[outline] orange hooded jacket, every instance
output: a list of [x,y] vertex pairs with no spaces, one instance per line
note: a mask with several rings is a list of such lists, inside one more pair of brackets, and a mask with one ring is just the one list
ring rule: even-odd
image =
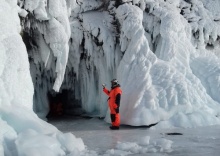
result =
[[120,90],[120,85],[117,86],[113,88],[109,91],[108,89],[104,88],[103,89],[104,92],[109,96],[108,101],[108,105],[110,109],[110,113],[112,114],[116,114],[119,113],[120,100],[122,92],[121,88]]

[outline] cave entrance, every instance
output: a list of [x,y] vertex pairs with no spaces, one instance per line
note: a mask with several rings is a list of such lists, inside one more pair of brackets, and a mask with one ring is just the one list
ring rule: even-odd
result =
[[81,103],[80,100],[76,100],[74,96],[73,91],[64,89],[62,92],[58,93],[54,93],[48,92],[48,95],[49,109],[50,107],[49,112],[47,116],[48,119],[55,118],[60,118],[66,116],[78,116],[82,114],[83,112],[81,107]]

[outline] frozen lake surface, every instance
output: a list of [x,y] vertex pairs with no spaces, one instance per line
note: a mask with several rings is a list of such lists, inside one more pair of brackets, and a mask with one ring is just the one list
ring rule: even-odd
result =
[[[143,150],[135,150],[133,146],[129,149],[124,149],[124,152],[130,152],[130,154],[118,154],[121,155],[140,155],[163,156],[167,155],[180,156],[219,156],[220,150],[220,126],[215,126],[192,128],[177,128],[160,130],[143,126],[137,127],[122,125],[119,130],[113,131],[109,129],[110,124],[106,123],[104,120],[97,118],[66,117],[61,117],[63,118],[49,120],[49,124],[50,123],[57,127],[60,131],[65,132],[70,132],[74,134],[77,138],[82,138],[89,151],[95,151],[99,155],[106,155],[106,153],[118,150],[118,144],[127,143],[138,143],[145,137],[150,136],[150,144],[147,146],[138,146]],[[161,149],[155,142],[162,139],[168,140],[172,141],[172,147],[166,151]],[[142,153],[144,148],[149,150],[146,152]],[[177,135],[168,135],[171,133]],[[125,145],[128,147],[128,144]]]

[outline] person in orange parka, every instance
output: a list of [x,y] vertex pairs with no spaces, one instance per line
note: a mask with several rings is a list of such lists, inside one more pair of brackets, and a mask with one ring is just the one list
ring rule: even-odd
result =
[[103,92],[107,94],[109,96],[108,101],[108,105],[110,110],[110,114],[111,118],[112,126],[110,126],[110,129],[114,130],[118,130],[120,125],[120,117],[119,110],[121,97],[122,91],[120,88],[120,84],[119,86],[117,79],[113,79],[111,82],[111,88],[110,92],[107,88],[106,89],[104,84],[103,86]]

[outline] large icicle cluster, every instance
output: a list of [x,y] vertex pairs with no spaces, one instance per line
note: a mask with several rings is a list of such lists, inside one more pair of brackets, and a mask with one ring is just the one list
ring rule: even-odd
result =
[[68,12],[66,2],[65,0],[52,1],[52,0],[47,1],[43,0],[37,1],[29,0],[25,0],[22,4],[26,10],[30,12],[27,18],[31,18],[25,23],[25,30],[29,26],[29,30],[34,29],[34,34],[38,35],[38,42],[37,46],[41,47],[41,44],[47,44],[49,49],[47,49],[44,53],[44,49],[41,49],[41,57],[44,62],[45,67],[50,59],[52,54],[56,59],[56,65],[55,72],[57,73],[55,82],[52,88],[56,91],[59,91],[61,84],[62,84],[68,58],[69,48],[68,43],[70,36],[70,26],[68,16]]
[[55,1],[51,0],[47,1],[43,0],[36,1],[32,0],[24,0],[19,3],[20,7],[24,8],[28,13],[23,19],[24,23],[23,25],[24,29],[24,33],[23,37],[25,41],[26,45],[29,45],[28,51],[30,60],[31,68],[31,74],[33,79],[35,91],[34,100],[34,109],[40,117],[45,117],[49,109],[47,97],[49,88],[55,90],[57,93],[60,89],[61,85],[63,81],[69,54],[69,47],[68,43],[71,35],[69,19],[69,15],[67,3],[65,0],[61,0]]
[[[106,111],[106,107],[104,104],[107,100],[102,96],[101,84],[106,81],[109,82],[115,75],[116,77],[115,69],[118,65],[121,58],[121,52],[116,48],[115,37],[115,30],[112,24],[113,18],[108,11],[101,11],[103,12],[89,10],[88,12],[83,10],[80,10],[81,15],[71,19],[71,27],[72,31],[70,47],[69,61],[68,68],[74,68],[74,72],[76,73],[77,81],[81,84],[78,86],[71,86],[76,88],[79,87],[80,97],[82,104],[83,109],[87,112],[90,113],[95,111],[99,111],[99,115],[104,116]],[[80,7],[80,4],[76,10],[82,9],[83,3]]]
[[[105,96],[102,95],[101,84],[107,82],[116,77],[116,69],[121,59],[122,53],[116,43],[116,29],[114,23],[115,20],[112,14],[114,8],[112,3],[92,0],[86,1],[76,1],[72,0],[66,2],[67,8],[55,8],[69,13],[69,27],[71,28],[69,44],[69,54],[67,66],[62,63],[62,74],[66,68],[66,72],[63,83],[60,89],[60,92],[67,89],[70,93],[74,100],[71,104],[75,105],[74,101],[80,101],[84,110],[88,113],[96,113],[104,117],[107,109]],[[48,92],[55,95],[52,90],[58,91],[54,87],[59,85],[54,84],[54,79],[61,80],[58,75],[55,74],[58,67],[58,58],[51,47],[51,43],[53,39],[56,47],[62,46],[60,47],[62,48],[66,46],[66,39],[61,37],[66,34],[62,30],[61,26],[61,34],[57,33],[58,27],[56,29],[48,27],[48,22],[54,20],[55,24],[50,24],[56,26],[57,15],[53,15],[54,6],[44,3],[42,6],[40,0],[37,9],[30,6],[29,1],[25,1],[20,6],[29,6],[30,13],[24,20],[25,35],[32,39],[25,43],[30,46],[29,54],[31,67],[31,73],[34,84],[35,91],[34,98],[34,111],[43,119],[49,111]],[[59,57],[67,58],[67,53],[61,51]],[[35,12],[39,10],[44,10],[44,15],[41,11],[37,17]],[[67,28],[68,22],[60,23]],[[43,18],[45,14],[47,18]],[[51,32],[49,36],[47,32]],[[66,20],[66,15],[64,19]]]

